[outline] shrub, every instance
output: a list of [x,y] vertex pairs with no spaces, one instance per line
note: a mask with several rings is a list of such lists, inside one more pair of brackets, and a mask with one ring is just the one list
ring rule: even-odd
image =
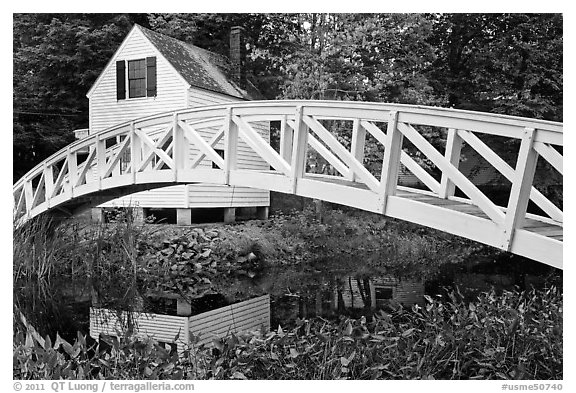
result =
[[459,294],[452,293],[447,304],[430,298],[425,308],[416,307],[412,310],[399,309],[389,313],[382,312],[372,321],[343,319],[336,324],[319,318],[300,322],[296,328],[286,333],[280,329],[264,336],[241,339],[232,336],[221,344],[222,352],[211,360],[212,367],[209,377],[220,379],[234,378],[240,376],[250,379],[562,379],[562,295],[557,289],[552,288],[539,293],[534,290],[527,292],[505,292],[499,297],[493,291],[480,295],[475,303],[466,304]]
[[58,338],[53,347],[48,338],[42,346],[29,335],[17,333],[14,339],[14,379],[100,378],[135,379],[316,379],[562,379],[562,293],[553,287],[543,291],[505,292],[498,297],[493,290],[482,294],[473,302],[467,304],[458,293],[451,293],[447,302],[427,298],[426,307],[407,310],[400,308],[378,313],[372,321],[345,319],[333,322],[322,319],[300,320],[295,328],[285,333],[280,327],[276,332],[233,335],[214,342],[214,348],[200,347],[186,350],[180,358],[152,340],[121,339],[108,338],[109,350],[96,345],[89,347],[81,334],[73,345]]

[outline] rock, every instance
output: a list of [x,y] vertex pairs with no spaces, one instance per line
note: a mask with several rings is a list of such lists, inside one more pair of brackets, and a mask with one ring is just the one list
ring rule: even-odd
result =
[[204,234],[211,239],[215,238],[219,236],[219,233],[217,231],[214,230],[210,231],[209,231]]
[[252,252],[250,252],[247,256],[247,260],[250,261],[257,259],[257,256]]

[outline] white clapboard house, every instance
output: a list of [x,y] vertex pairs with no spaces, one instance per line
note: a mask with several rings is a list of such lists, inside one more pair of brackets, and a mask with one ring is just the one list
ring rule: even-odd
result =
[[[78,137],[96,133],[114,125],[149,115],[174,110],[262,98],[245,76],[245,58],[246,46],[242,27],[233,27],[230,36],[230,59],[135,24],[86,95],[89,100],[89,129],[75,131]],[[175,209],[178,224],[189,224],[198,215],[205,215],[207,211],[219,215],[225,221],[234,221],[237,208],[255,208],[259,218],[267,217],[270,198],[269,191],[238,187],[233,187],[205,184],[188,184],[134,193],[105,203],[91,210],[93,218],[101,220],[103,208],[118,207],[131,207],[146,215],[157,209]],[[268,164],[240,141],[238,156],[238,168],[268,169]],[[263,123],[254,128],[269,142],[269,123]],[[218,132],[215,128],[206,130],[205,139],[210,139],[210,133]],[[219,152],[224,152],[223,140],[214,148]],[[148,133],[154,139],[154,129]]]

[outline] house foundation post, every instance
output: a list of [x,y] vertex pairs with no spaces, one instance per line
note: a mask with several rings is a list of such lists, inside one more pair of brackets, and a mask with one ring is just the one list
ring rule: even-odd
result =
[[132,212],[133,216],[133,222],[136,224],[144,224],[145,220],[144,208],[133,208]]
[[177,212],[176,217],[177,225],[191,225],[192,221],[192,212],[190,208],[178,208],[176,214]]
[[236,212],[236,208],[224,208],[224,223],[233,223],[235,222]]
[[94,223],[103,223],[105,222],[104,213],[104,208],[91,208],[91,221]]
[[257,219],[262,220],[267,220],[269,215],[269,207],[267,206],[263,206],[261,207],[257,207],[256,209],[256,213]]

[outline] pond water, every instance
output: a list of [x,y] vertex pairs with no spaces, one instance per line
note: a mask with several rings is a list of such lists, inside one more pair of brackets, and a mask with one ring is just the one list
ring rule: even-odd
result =
[[[254,277],[223,277],[213,282],[221,293],[196,301],[192,306],[194,314],[238,301],[268,293],[271,297],[271,328],[276,329],[278,325],[289,328],[299,318],[321,317],[334,318],[343,315],[354,317],[369,316],[377,310],[388,307],[423,305],[425,294],[443,300],[448,290],[457,288],[469,302],[481,292],[494,288],[498,291],[539,287],[551,284],[562,286],[562,271],[521,257],[501,254],[496,258],[484,255],[456,263],[439,263],[436,269],[425,269],[422,262],[412,261],[401,268],[386,268],[386,261],[378,268],[368,268],[365,261],[370,258],[391,259],[394,255],[344,255],[338,258],[322,259],[296,265],[288,265],[266,268]],[[89,313],[92,297],[89,287],[85,282],[55,281],[41,285],[14,285],[15,302],[28,318],[41,333],[54,335],[57,330],[62,337],[73,340],[78,330],[88,335],[89,325]],[[147,304],[153,306],[153,311],[159,313],[176,313],[176,302],[148,299]]]

